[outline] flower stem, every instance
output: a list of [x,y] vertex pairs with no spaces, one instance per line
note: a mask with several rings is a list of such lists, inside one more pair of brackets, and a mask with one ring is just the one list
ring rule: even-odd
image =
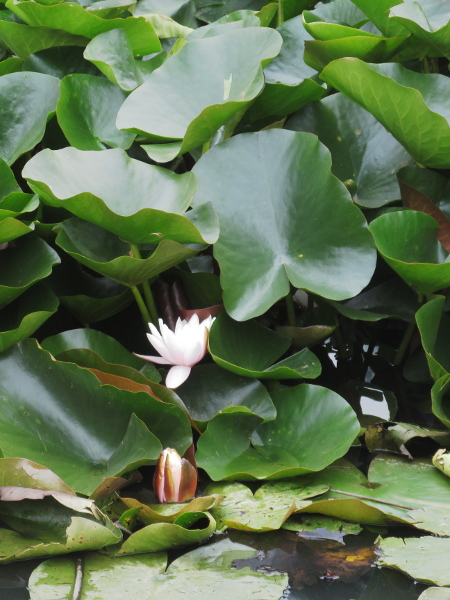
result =
[[285,0],[278,0],[277,20],[277,27],[280,27],[284,22],[284,10],[283,1]]
[[138,286],[131,286],[131,290],[134,296],[142,316],[145,322],[148,323],[152,321],[149,312],[142,296],[140,292],[137,287]]
[[[142,287],[144,294],[146,306],[147,311],[146,312],[149,316],[146,322],[151,322],[157,326],[158,320],[158,315],[155,302],[153,296],[149,282],[147,280],[142,283]],[[130,242],[130,246],[134,257],[138,259],[142,259],[142,257],[138,245]],[[142,296],[136,288],[140,296],[142,301]],[[136,299],[136,294],[133,292]]]
[[290,292],[286,295],[285,299],[286,305],[287,315],[289,326],[294,327],[296,327],[295,308],[294,302],[293,299],[291,292]]
[[405,331],[399,347],[396,354],[393,364],[397,366],[401,364],[403,360],[410,342],[415,329],[416,325],[415,323],[409,323]]

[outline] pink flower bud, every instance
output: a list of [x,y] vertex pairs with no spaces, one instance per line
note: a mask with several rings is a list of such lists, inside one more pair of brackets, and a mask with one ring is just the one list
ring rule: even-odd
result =
[[169,448],[165,448],[162,452],[158,460],[153,480],[153,486],[158,498],[161,503],[176,502],[183,502],[190,499],[195,495],[197,484],[197,470],[189,460],[180,457],[176,450]]

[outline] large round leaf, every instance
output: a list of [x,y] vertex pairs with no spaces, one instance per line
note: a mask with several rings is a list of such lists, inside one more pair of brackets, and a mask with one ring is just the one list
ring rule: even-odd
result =
[[314,79],[317,75],[316,71],[302,61],[305,41],[312,38],[305,30],[301,21],[301,15],[287,21],[277,29],[283,39],[283,44],[279,55],[265,68],[264,73],[266,84],[262,93],[251,106],[248,115],[250,120],[254,121],[269,116],[280,119],[298,110],[309,102],[322,98],[325,93],[325,88]]
[[56,312],[59,304],[57,297],[45,286],[39,287],[37,286],[21,296],[16,302],[9,305],[0,312],[0,352],[31,335],[52,315]]
[[118,111],[127,95],[106,79],[87,74],[73,74],[65,77],[61,82],[61,95],[57,107],[57,116],[60,126],[71,145],[81,150],[104,150],[106,146],[128,149],[131,145],[135,136],[127,132],[120,131],[116,128],[115,123]]
[[359,425],[355,413],[344,399],[328,389],[307,384],[281,390],[272,395],[277,412],[276,419],[265,423],[255,415],[241,412],[219,414],[210,422],[206,431],[199,439],[196,457],[198,466],[204,468],[213,480],[228,479],[279,479],[321,470],[347,452],[359,431]]
[[128,33],[134,52],[140,56],[159,51],[162,47],[151,24],[141,17],[137,18],[132,17],[115,19],[106,19],[99,17],[75,2],[68,2],[52,5],[45,5],[32,1],[8,0],[7,7],[29,25],[34,26],[43,26],[55,30],[62,30],[73,35],[82,36],[91,39],[103,32],[123,27]]
[[202,365],[193,368],[189,377],[185,383],[177,389],[177,393],[181,398],[186,406],[192,419],[204,429],[207,421],[212,419],[219,412],[232,412],[237,407],[245,407],[251,412],[265,419],[272,419],[277,415],[269,394],[264,386],[259,382],[238,376],[215,365]]
[[450,82],[446,76],[435,74],[422,74],[411,71],[397,64],[367,64],[356,58],[343,58],[330,63],[323,71],[321,76],[325,81],[345,94],[353,101],[372,113],[377,120],[389,130],[418,162],[426,166],[437,168],[446,168],[450,167],[450,95]]
[[55,111],[59,95],[59,80],[51,76],[35,73],[21,72],[5,75],[0,78],[0,155],[8,164],[12,164],[22,154],[34,148],[37,143],[41,141],[44,134],[47,121],[51,113]]
[[438,297],[428,302],[417,311],[416,318],[418,328],[421,335],[422,343],[425,353],[432,378],[436,381],[445,375],[450,374],[450,358],[448,350],[448,343],[450,332],[450,318],[443,312],[445,303],[445,297]]
[[39,348],[33,340],[28,340],[2,354],[0,360],[0,414],[1,448],[5,456],[22,456],[50,468],[77,491],[89,495],[105,477],[121,474],[157,458],[161,450],[160,440],[165,447],[176,447],[182,455],[191,442],[190,425],[182,410],[157,400],[145,392],[132,393],[109,386],[102,386],[92,373],[73,364],[58,362],[47,352]]
[[35,283],[40,280],[50,275],[53,266],[59,263],[60,260],[56,252],[42,240],[36,237],[27,236],[23,239],[21,239],[6,249],[0,252],[0,307],[4,306],[19,296]]
[[185,212],[189,206],[196,188],[196,180],[193,173],[175,174],[168,170],[129,158],[123,150],[113,149],[100,152],[84,152],[71,147],[56,151],[44,150],[28,161],[23,172],[31,187],[49,204],[66,208],[77,216],[106,229],[129,241],[137,243],[158,242],[165,238],[184,243],[214,242],[217,237],[217,221],[213,210]]
[[220,265],[225,307],[234,319],[243,320],[260,315],[290,291],[290,282],[295,286],[334,300],[339,300],[356,295],[369,283],[375,266],[375,249],[363,215],[353,204],[346,188],[331,172],[331,157],[328,151],[312,134],[269,129],[262,132],[237,136],[213,148],[200,159],[194,168],[199,183],[195,201],[196,206],[211,200],[219,216],[221,235],[213,250]]
[[306,348],[295,354],[277,363],[273,364],[291,346],[291,340],[287,337],[266,328],[255,321],[240,323],[235,321],[223,313],[216,320],[212,327],[209,342],[209,350],[215,362],[220,366],[239,375],[260,379],[291,379],[312,378],[319,377],[321,370],[320,363],[314,354]]
[[112,234],[100,227],[79,219],[68,219],[61,224],[61,229],[57,237],[56,242],[65,252],[89,268],[111,279],[128,286],[134,286],[155,277],[160,273],[195,255],[196,251],[171,240],[164,240],[157,245],[154,251],[148,258],[142,259],[129,256],[130,246]]
[[356,189],[352,200],[365,207],[374,208],[400,199],[401,195],[396,175],[397,171],[411,162],[411,158],[401,144],[369,113],[341,94],[335,94],[321,101],[310,104],[291,118],[286,125],[287,130],[313,132],[332,154],[332,172],[342,181],[353,180]]
[[93,75],[99,75],[98,69],[83,58],[83,48],[76,46],[63,46],[52,48],[44,49],[29,56],[25,61],[22,70],[42,73],[54,76],[61,79],[68,75],[75,73],[81,73]]
[[434,292],[450,285],[450,264],[447,253],[437,239],[438,223],[430,216],[424,213],[410,210],[392,212],[382,215],[370,223],[370,230],[374,237],[378,250],[389,265],[418,293],[425,293]]
[[[177,142],[171,157],[165,156],[163,162],[200,145],[209,140],[216,131],[260,93],[264,84],[261,63],[277,55],[281,47],[282,39],[278,33],[268,28],[251,27],[236,30],[214,37],[194,40],[184,45],[180,50],[149,76],[145,83],[131,94],[120,109],[117,121],[118,128],[141,133],[154,142]],[[158,155],[158,146],[146,146],[147,153],[157,160],[163,158]]]

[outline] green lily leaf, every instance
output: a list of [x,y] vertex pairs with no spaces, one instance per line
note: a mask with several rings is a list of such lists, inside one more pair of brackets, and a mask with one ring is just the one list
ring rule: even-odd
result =
[[411,288],[398,278],[394,278],[386,281],[374,287],[343,303],[329,302],[339,313],[350,319],[372,322],[387,318],[396,318],[404,320],[408,322],[414,322],[416,313],[420,306],[417,296]]
[[450,589],[446,588],[436,587],[430,587],[419,596],[418,600],[450,600]]
[[130,147],[133,142],[135,135],[127,132],[120,131],[116,128],[115,123],[118,111],[126,98],[126,94],[105,79],[91,75],[83,74],[74,74],[65,76],[61,83],[61,94],[57,107],[57,114],[58,122],[71,145],[80,150],[103,150],[107,146],[126,149]]
[[196,2],[197,10],[195,14],[197,18],[208,23],[209,23],[226,18],[229,14],[237,11],[246,10],[258,11],[262,9],[266,3],[266,0],[221,0],[217,1],[213,0],[197,0]]
[[343,182],[352,181],[356,192],[352,193],[354,202],[364,207],[375,208],[400,199],[401,195],[396,172],[413,161],[401,144],[372,116],[342,94],[336,94],[306,107],[287,121],[286,128],[295,131],[305,131],[317,135],[322,143],[330,150],[332,157],[332,173]]
[[450,318],[444,313],[445,297],[440,296],[424,304],[416,314],[417,325],[421,336],[423,349],[424,348],[431,376],[435,382],[445,375],[449,375],[450,371],[450,358],[448,354],[448,337],[450,333]]
[[144,16],[148,14],[156,14],[169,17],[184,26],[194,28],[198,26],[198,22],[194,15],[195,11],[195,2],[192,0],[138,0],[133,13],[136,16]]
[[391,8],[398,4],[402,4],[403,0],[380,0],[375,3],[370,0],[351,0],[370,20],[385,36],[389,37],[406,35],[410,32],[402,25],[389,17],[389,13]]
[[195,513],[204,512],[218,505],[222,501],[222,496],[216,494],[195,498],[188,502],[173,504],[160,504],[146,505],[133,498],[119,498],[129,509],[139,509],[138,515],[139,519],[144,525],[148,525],[160,522],[165,523],[174,523],[178,517],[187,513]]
[[152,26],[142,17],[114,18],[102,18],[85,9],[81,5],[74,2],[68,2],[52,5],[45,5],[29,0],[24,1],[18,0],[8,0],[7,7],[29,25],[33,27],[41,26],[64,31],[70,34],[91,39],[106,31],[119,28],[124,28],[128,34],[136,56],[141,56],[162,50],[160,43]]
[[283,44],[279,55],[265,68],[264,73],[266,84],[262,93],[253,104],[249,110],[248,117],[251,122],[269,116],[280,119],[298,110],[311,101],[322,99],[326,91],[325,87],[313,79],[318,74],[302,60],[304,49],[305,41],[311,38],[302,25],[301,16],[287,21],[277,29],[283,39]]
[[[273,130],[237,136],[213,148],[201,157],[193,170],[199,180],[194,206],[211,200],[219,217],[221,234],[213,250],[221,268],[221,282],[224,292],[224,304],[229,314],[239,321],[260,315],[290,291],[290,282],[295,286],[334,300],[339,300],[354,296],[366,286],[373,272],[375,263],[375,250],[363,216],[353,204],[346,187],[331,174],[331,157],[327,149],[312,134]],[[242,269],[242,255],[246,255],[246,269]],[[320,223],[321,233],[318,238],[316,226]]]
[[[283,594],[288,582],[287,574],[255,572],[247,568],[237,570],[231,568],[233,560],[254,557],[258,551],[245,545],[232,542],[226,539],[196,549],[179,557],[167,567],[167,555],[160,553],[118,557],[114,560],[96,553],[84,554],[84,577],[82,583],[83,600],[98,600],[98,590],[100,585],[103,593],[111,598],[113,594],[125,597],[131,593],[137,593],[142,600],[152,600],[156,597],[165,597],[174,600],[194,600],[200,594],[212,594],[216,600],[227,600],[234,597],[240,600],[252,600],[264,589],[264,600],[278,600]],[[31,600],[46,600],[50,597],[68,597],[73,588],[75,569],[74,561],[69,558],[46,560],[32,574],[29,584]],[[141,581],[147,581],[148,585],[143,586]]]
[[[173,150],[168,155],[168,144],[162,144],[165,157],[161,156],[157,144],[144,147],[149,156],[160,162],[165,162],[208,141],[219,128],[249,104],[262,91],[264,80],[261,64],[276,56],[281,48],[282,38],[277,32],[268,28],[249,27],[209,38],[190,41],[148,77],[144,84],[130,94],[117,115],[117,127],[145,135],[152,142],[175,142]],[[147,110],[150,104],[153,111]]]
[[[448,168],[450,164],[449,156],[450,140],[450,112],[442,100],[450,91],[450,83],[445,76],[415,73],[397,64],[367,64],[356,58],[343,58],[330,63],[321,74],[321,78],[346,95],[353,101],[372,113],[377,120],[393,134],[417,162],[423,165],[436,168]],[[397,109],[400,104],[403,108],[400,115]]]
[[0,221],[0,244],[16,239],[34,230],[34,224],[32,223],[29,225],[10,217]]
[[240,483],[220,483],[210,484],[205,492],[223,495],[225,499],[215,508],[211,511],[220,528],[228,527],[239,530],[264,532],[265,531],[278,530],[289,517],[299,508],[310,504],[309,498],[328,492],[329,487],[324,485],[303,487],[299,486],[294,490],[284,484],[286,482],[276,482],[264,485],[253,494],[248,487]]
[[430,460],[416,460],[412,462],[406,458],[380,456],[372,461],[367,478],[356,468],[346,461],[338,461],[320,473],[311,474],[301,478],[302,483],[313,485],[321,483],[329,485],[331,489],[324,497],[313,501],[312,505],[305,508],[299,512],[319,513],[354,522],[381,525],[385,524],[406,523],[420,529],[440,535],[447,535],[450,530],[449,508],[450,504],[450,492],[447,479],[432,465]]
[[147,21],[151,23],[157,35],[161,39],[178,38],[186,35],[195,30],[180,24],[176,21],[166,16],[151,13],[144,16]]
[[64,77],[73,73],[93,75],[99,75],[99,71],[95,66],[83,58],[83,48],[75,46],[62,46],[42,50],[30,55],[25,61],[22,70],[42,73],[63,79]]
[[58,477],[55,473],[43,466],[28,460],[19,458],[0,458],[0,487],[7,486],[19,486],[27,488],[34,488],[40,490],[49,490],[69,494],[74,494],[73,490]]
[[[277,419],[264,423],[260,417],[247,412],[221,413],[211,420],[205,433],[199,438],[196,458],[198,466],[205,469],[212,480],[229,479],[279,479],[320,470],[346,453],[359,431],[359,425],[355,414],[344,399],[328,389],[308,384],[302,384],[275,392],[272,396],[277,413]],[[312,426],[316,428],[313,438],[310,431]],[[216,439],[222,440],[219,447]]]
[[59,29],[52,29],[48,27],[31,27],[25,24],[8,21],[0,20],[0,46],[7,48],[12,53],[23,59],[27,58],[31,55],[47,48],[67,46],[85,46],[88,41],[86,37],[79,35],[73,35]]
[[235,321],[224,313],[216,318],[211,329],[209,340],[209,350],[215,362],[221,367],[242,376],[258,379],[291,379],[314,378],[319,376],[321,371],[320,363],[314,354],[307,348],[277,363],[271,364],[287,351],[291,344],[291,339],[266,328],[255,321],[240,323]]
[[0,156],[9,164],[14,163],[17,158],[34,147],[43,137],[47,121],[55,109],[59,94],[59,80],[50,76],[36,73],[24,73],[20,72],[2,76],[0,80]]
[[96,36],[87,46],[84,52],[85,59],[92,62],[112,83],[118,86],[125,91],[131,91],[143,83],[146,77],[155,69],[161,65],[165,57],[165,52],[151,60],[141,61],[135,59],[129,37],[124,29],[115,29]]
[[10,57],[0,62],[0,76],[6,75],[8,74],[22,71],[23,64],[23,60],[19,58],[15,57]]
[[450,409],[449,396],[448,392],[450,387],[450,375],[445,375],[435,383],[431,391],[432,405],[432,410],[436,417],[450,429]]
[[208,421],[221,412],[232,412],[237,407],[246,407],[249,411],[267,420],[275,418],[276,412],[269,394],[264,386],[258,381],[238,376],[215,365],[210,364],[194,367],[187,381],[178,388],[177,392],[183,401],[191,417],[200,429],[204,430]]
[[334,0],[333,2],[327,3],[320,3],[312,10],[307,10],[303,11],[303,16],[310,22],[322,22],[339,24],[351,27],[358,28],[368,21],[366,16],[355,4],[352,0]]
[[282,529],[296,532],[302,537],[309,539],[329,539],[336,540],[342,543],[345,535],[357,535],[362,531],[362,527],[358,524],[354,523],[349,523],[329,516],[321,515],[320,516],[303,514],[294,516],[290,518],[282,525]]
[[213,534],[216,528],[216,523],[213,517],[207,512],[186,512],[177,517],[173,523],[157,523],[149,525],[135,532],[125,541],[117,552],[117,555],[131,554],[143,552],[159,552],[163,550],[183,547],[204,542]]
[[[28,340],[2,354],[0,360],[0,396],[3,402],[1,410],[1,447],[5,456],[23,455],[50,468],[78,492],[89,495],[105,477],[119,475],[156,459],[161,451],[161,441],[165,447],[175,447],[182,455],[192,441],[189,422],[180,408],[161,402],[144,392],[133,393],[110,386],[101,386],[96,377],[87,370],[70,363],[56,362],[48,352],[39,348],[33,340]],[[40,395],[34,392],[39,381]],[[16,376],[17,370],[21,370],[20,382]],[[49,370],[53,373],[51,379],[47,375]]]
[[191,173],[175,174],[168,170],[129,158],[123,150],[113,149],[100,152],[82,152],[72,147],[56,151],[44,150],[28,161],[23,172],[33,190],[48,204],[65,208],[77,216],[116,234],[123,239],[136,243],[158,242],[166,238],[182,243],[212,243],[217,239],[218,231],[217,218],[210,205],[203,209],[186,212],[191,202],[196,186],[195,176]]
[[[388,567],[400,570],[416,580],[430,584],[435,584],[441,586],[450,586],[450,579],[449,575],[445,569],[440,568],[439,561],[435,561],[437,556],[445,556],[450,549],[450,540],[447,538],[440,538],[428,536],[418,538],[407,539],[397,538],[388,538],[379,540],[379,548],[382,553],[378,560],[379,565]],[[447,596],[436,596],[446,598],[450,597],[447,593]]]
[[450,264],[447,253],[437,239],[438,224],[434,218],[424,213],[410,210],[386,213],[373,221],[369,227],[381,256],[397,273],[409,285],[418,293],[431,293],[444,288],[450,285]]
[[59,258],[56,252],[42,240],[36,237],[27,236],[23,239],[20,239],[5,250],[0,253],[0,308],[6,305],[19,296],[36,282],[49,276],[52,270],[52,267],[60,262]]
[[16,302],[9,305],[0,312],[0,353],[9,347],[18,342],[30,336],[51,316],[56,312],[59,304],[57,297],[46,287],[36,286],[24,293]]
[[130,246],[114,235],[102,228],[82,220],[73,218],[65,221],[58,227],[59,232],[56,241],[57,245],[78,261],[98,273],[122,284],[128,286],[134,286],[155,277],[160,273],[194,256],[198,252],[171,240],[163,240],[156,247],[154,251],[148,258],[140,259],[129,256]]
[[[9,194],[0,200],[0,221],[12,217],[16,217],[25,213],[31,212],[37,209],[39,205],[39,199],[37,195],[30,194],[17,191]],[[33,224],[30,223],[29,227],[34,228]]]
[[391,8],[389,12],[390,21],[393,21],[408,30],[425,43],[433,47],[441,54],[450,59],[450,20],[448,11],[440,0],[421,0],[405,3],[400,2]]
[[[97,330],[84,328],[71,330],[47,338],[41,343],[41,347],[48,351],[59,361],[72,362],[86,368],[93,369],[131,379],[144,385],[149,383],[148,378],[157,383],[161,380],[161,376],[154,366],[136,356],[127,350],[115,339]],[[145,369],[145,375],[138,371]]]

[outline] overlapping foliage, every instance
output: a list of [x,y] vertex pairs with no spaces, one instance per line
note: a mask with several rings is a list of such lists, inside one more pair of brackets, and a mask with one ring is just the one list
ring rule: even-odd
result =
[[[183,572],[198,568],[198,579],[226,593],[250,598],[263,584],[265,599],[281,597],[286,579],[249,572],[242,578],[223,569],[238,556],[253,556],[253,550],[224,540],[206,550],[200,548],[167,566],[165,550],[201,543],[225,527],[258,532],[287,527],[293,513],[316,513],[365,524],[406,525],[443,538],[425,537],[402,546],[396,538],[381,540],[382,564],[397,567],[426,582],[449,586],[449,580],[434,573],[430,554],[448,546],[450,482],[431,465],[432,445],[412,463],[405,444],[418,437],[448,444],[450,368],[447,289],[450,285],[450,99],[450,13],[442,0],[359,0],[305,1],[112,0],[108,1],[8,0],[0,5],[0,519],[0,562],[86,550],[85,598],[94,598],[96,584],[107,576],[113,589],[127,589],[128,578],[150,577],[171,599],[185,594]],[[169,324],[193,314],[217,316],[210,333],[208,357],[175,392],[162,384],[165,372],[131,354],[146,351],[146,324],[160,316]],[[193,502],[166,507],[119,489],[149,474],[163,447],[184,453],[195,443],[197,464],[209,484]],[[43,563],[31,578],[32,599],[65,594],[74,562],[64,557]],[[362,443],[370,451],[394,451],[410,458],[380,455],[372,462],[367,478],[343,456]],[[403,366],[406,379],[420,384],[426,400],[419,406],[404,396]],[[389,416],[364,410],[364,400],[388,398]],[[377,425],[397,418],[410,424]],[[258,490],[239,481],[259,481]],[[134,559],[129,553],[157,552]],[[418,568],[408,569],[410,552]]]

